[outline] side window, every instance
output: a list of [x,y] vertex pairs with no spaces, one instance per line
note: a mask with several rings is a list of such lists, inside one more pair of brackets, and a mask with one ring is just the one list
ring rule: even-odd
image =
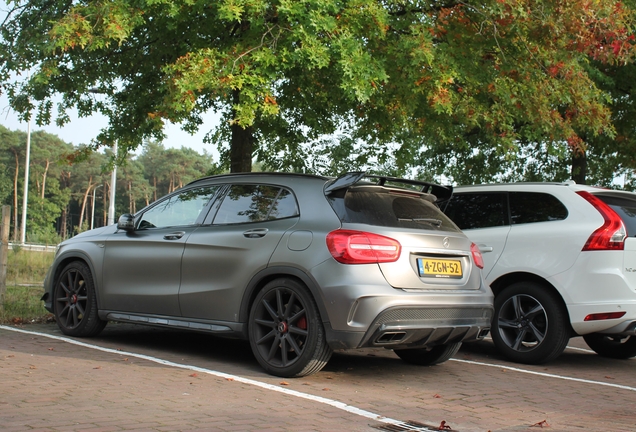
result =
[[203,187],[185,190],[161,201],[143,214],[138,225],[138,229],[151,228],[157,228],[174,226],[189,225],[195,224],[201,212],[207,205],[218,188],[219,187]]
[[296,202],[294,195],[289,191],[276,186],[260,185],[232,185],[228,193],[223,200],[214,219],[213,224],[231,224],[257,222],[261,221],[285,218],[299,215]]
[[551,221],[562,220],[566,218],[568,214],[566,207],[554,196],[546,193],[522,192],[512,192],[509,194],[511,218],[512,224],[518,224]]
[[506,193],[463,193],[453,195],[445,210],[446,215],[463,230],[468,229],[482,228],[502,226],[507,224],[507,216]]

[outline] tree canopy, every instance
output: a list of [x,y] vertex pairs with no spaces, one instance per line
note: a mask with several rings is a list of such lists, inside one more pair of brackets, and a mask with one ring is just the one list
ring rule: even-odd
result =
[[[92,149],[117,141],[125,154],[149,138],[161,140],[164,121],[181,123],[190,131],[203,127],[201,115],[210,109],[221,113],[223,121],[207,138],[220,146],[223,160],[234,171],[250,171],[253,156],[270,168],[305,171],[321,157],[329,161],[350,146],[360,164],[373,157],[380,165],[392,159],[398,169],[440,161],[432,170],[441,171],[451,162],[473,161],[482,171],[501,170],[499,164],[533,149],[552,155],[584,155],[590,144],[616,152],[615,138],[635,134],[616,125],[623,115],[611,107],[621,97],[618,83],[623,68],[634,63],[634,2],[609,0],[301,0],[87,0],[79,3],[59,0],[12,0],[2,28],[0,47],[0,89],[8,94],[12,107],[26,117],[35,113],[38,123],[68,122],[67,110],[75,107],[82,117],[99,111],[111,120],[93,144]],[[63,101],[55,108],[51,99],[60,94]]]

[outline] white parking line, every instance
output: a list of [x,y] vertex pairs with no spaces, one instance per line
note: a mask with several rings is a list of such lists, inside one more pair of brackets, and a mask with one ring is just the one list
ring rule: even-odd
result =
[[42,333],[24,330],[0,325],[0,329],[44,337],[65,342],[87,348],[98,350],[103,352],[137,358],[149,361],[163,365],[208,374],[218,377],[259,387],[268,390],[274,391],[288,395],[302,398],[328,405],[346,412],[387,424],[398,425],[404,424],[403,422],[374,413],[334,400],[301,392],[234,375],[190,365],[177,363],[146,355],[112,349],[77,341],[73,339]]
[[452,358],[450,361],[454,361],[469,364],[489,367],[503,369],[526,374],[535,375],[551,378],[573,381],[588,384],[611,387],[636,392],[636,388],[622,385],[604,382],[571,377],[534,371],[513,367],[503,365],[479,362]]
[[[42,333],[29,331],[0,325],[1,329],[49,338],[108,353],[133,357],[164,365],[211,375],[247,384],[320,403],[360,416],[386,424],[397,425],[403,425],[403,422],[374,413],[334,400],[297,391],[238,376],[195,366],[177,363],[146,355],[112,349],[77,341],[73,339]],[[611,387],[636,392],[636,388],[622,385],[551,374],[502,365],[458,359],[449,359],[453,361],[468,364],[509,370],[515,372],[571,381],[595,385]]]

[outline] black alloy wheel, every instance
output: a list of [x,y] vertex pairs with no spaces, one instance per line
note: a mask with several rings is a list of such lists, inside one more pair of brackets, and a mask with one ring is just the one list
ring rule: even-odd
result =
[[78,260],[67,265],[58,278],[54,288],[54,312],[56,321],[61,331],[65,334],[73,336],[93,336],[102,331],[107,322],[99,319],[94,284],[91,272],[87,265]]
[[563,352],[570,338],[569,320],[560,299],[546,287],[533,282],[518,282],[506,288],[496,296],[492,335],[493,341],[500,352],[512,361],[529,364],[539,364],[553,360]]
[[323,368],[331,357],[332,351],[326,342],[324,329],[315,302],[304,286],[293,279],[283,278],[268,283],[258,294],[252,306],[249,321],[249,337],[252,350],[257,360],[268,373],[284,377],[297,377],[304,376],[317,372]]

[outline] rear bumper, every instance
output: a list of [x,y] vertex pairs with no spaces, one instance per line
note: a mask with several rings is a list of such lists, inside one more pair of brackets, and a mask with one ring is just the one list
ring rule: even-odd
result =
[[313,273],[320,286],[327,315],[323,317],[329,345],[334,349],[350,349],[368,347],[384,347],[394,349],[426,347],[449,343],[481,340],[489,331],[493,314],[493,293],[483,282],[478,289],[401,290],[392,287],[386,282],[377,265],[361,266],[348,266],[345,271],[340,270],[339,264]]
[[[560,292],[567,306],[571,324],[576,334],[581,335],[592,333],[621,334],[627,330],[628,325],[636,320],[636,272],[623,271],[627,268],[636,267],[636,257],[626,251],[588,251],[580,253],[575,265],[566,271],[548,279]],[[626,312],[620,319],[595,320],[586,321],[587,315],[617,312]]]
[[382,347],[392,349],[421,348],[450,343],[479,341],[489,333],[493,311],[492,305],[486,304],[477,307],[394,307],[381,312],[365,332],[342,332],[331,329],[327,331],[328,340],[332,349],[347,349],[371,347]]

